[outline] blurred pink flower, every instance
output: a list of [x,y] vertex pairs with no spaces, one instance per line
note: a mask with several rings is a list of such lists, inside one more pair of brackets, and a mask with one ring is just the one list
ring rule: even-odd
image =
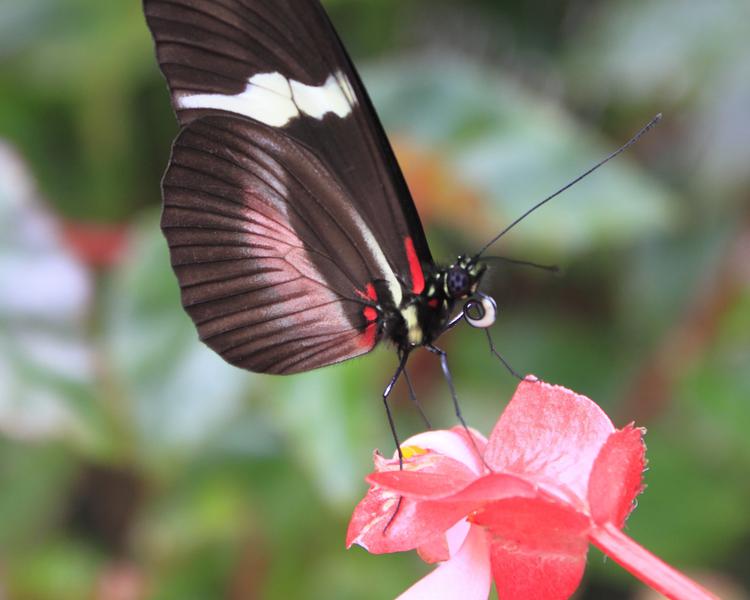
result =
[[83,264],[95,269],[106,269],[115,267],[122,261],[126,253],[130,233],[128,225],[123,223],[89,223],[81,221],[61,220],[62,239],[68,248],[79,260]]
[[424,561],[441,565],[398,597],[402,600],[431,599],[486,600],[493,578],[501,599],[568,599],[578,587],[584,571],[588,546],[591,542],[652,587],[671,598],[715,598],[711,594],[643,549],[620,531],[642,488],[642,473],[646,462],[642,430],[629,425],[618,431],[604,412],[592,401],[564,388],[528,379],[519,385],[516,393],[498,421],[488,441],[480,433],[472,431],[473,442],[462,428],[422,433],[404,442],[404,469],[400,471],[397,459],[388,460],[375,453],[375,471],[367,479],[372,487],[354,511],[347,536],[347,546],[358,544],[374,554],[416,549]]

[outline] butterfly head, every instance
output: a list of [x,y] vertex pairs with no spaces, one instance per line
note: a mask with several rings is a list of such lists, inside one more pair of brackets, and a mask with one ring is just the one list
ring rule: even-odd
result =
[[476,290],[486,269],[486,265],[474,257],[459,256],[455,263],[446,270],[444,279],[445,293],[450,300],[455,301],[466,300],[462,313],[467,322],[474,328],[487,328],[494,324],[497,312],[497,306],[494,299]]
[[444,282],[446,296],[452,300],[460,300],[469,297],[476,293],[478,285],[487,267],[473,258],[464,256],[459,256],[455,263],[447,269]]

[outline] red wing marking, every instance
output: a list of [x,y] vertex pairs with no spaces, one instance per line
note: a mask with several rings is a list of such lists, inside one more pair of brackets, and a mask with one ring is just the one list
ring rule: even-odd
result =
[[433,298],[428,301],[428,307],[434,309],[438,308],[439,304],[439,300],[435,298]]
[[404,243],[410,270],[412,285],[412,292],[416,294],[421,294],[425,286],[424,274],[411,237],[405,237]]
[[372,322],[367,326],[365,330],[361,335],[360,339],[360,343],[363,348],[370,349],[375,345],[377,336],[377,331],[378,327],[376,322]]
[[378,302],[377,294],[374,286],[371,282],[366,285],[365,293],[359,290],[355,290],[356,294],[362,298],[371,302],[376,303]]
[[[360,336],[359,342],[363,348],[372,348],[377,341],[378,321],[380,315],[378,310],[373,306],[368,305],[363,308],[362,313],[368,324]],[[377,293],[373,284],[368,282],[364,293],[359,290],[355,290],[360,297],[377,305],[378,300]]]
[[[377,294],[374,286],[371,282],[366,285],[366,291],[355,290],[356,293],[362,298],[375,304],[378,302]],[[374,306],[366,306],[363,310],[363,315],[368,323],[371,323],[377,321],[379,314],[377,310]]]

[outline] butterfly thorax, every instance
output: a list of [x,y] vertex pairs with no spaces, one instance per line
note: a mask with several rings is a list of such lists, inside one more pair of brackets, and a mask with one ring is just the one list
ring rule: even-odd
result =
[[419,293],[405,292],[400,306],[383,307],[385,334],[400,350],[407,351],[414,347],[432,344],[446,329],[457,304],[475,294],[486,267],[473,259],[461,256],[449,267],[435,266],[431,273],[426,274],[424,289]]

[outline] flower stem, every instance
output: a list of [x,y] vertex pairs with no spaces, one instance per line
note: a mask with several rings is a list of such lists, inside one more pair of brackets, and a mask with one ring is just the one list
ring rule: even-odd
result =
[[719,600],[716,596],[661,560],[627,536],[611,522],[600,526],[596,526],[589,534],[591,542],[599,549],[641,580],[657,591],[674,600]]

